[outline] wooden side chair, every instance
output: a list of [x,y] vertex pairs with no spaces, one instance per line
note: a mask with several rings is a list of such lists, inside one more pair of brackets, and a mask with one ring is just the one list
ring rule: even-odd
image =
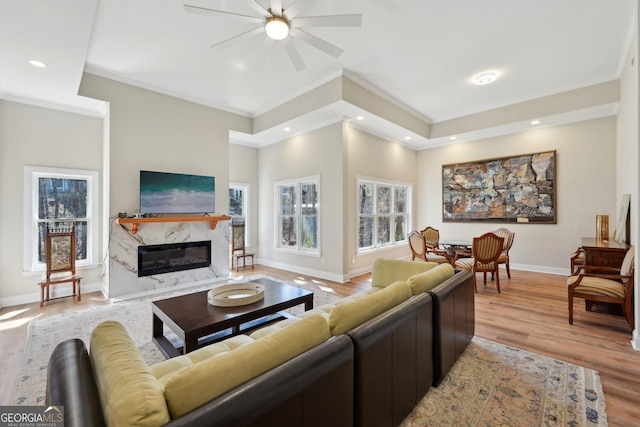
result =
[[585,265],[585,250],[580,247],[570,256],[570,274],[573,275],[577,274],[581,268]]
[[408,240],[410,249],[412,256],[412,261],[417,259],[421,261],[441,263],[447,263],[449,262],[446,257],[436,254],[428,253],[427,249],[425,236],[420,232],[413,230],[408,236]]
[[504,242],[504,238],[500,237],[493,233],[486,233],[479,237],[474,237],[472,247],[472,258],[460,258],[454,260],[454,268],[465,269],[472,271],[475,291],[477,292],[476,273],[483,272],[484,283],[486,286],[486,276],[488,271],[495,276],[496,285],[498,293],[501,293],[498,272],[498,259],[503,250]]
[[[76,262],[76,239],[74,223],[67,220],[67,222],[58,222],[48,223],[45,240],[45,248],[46,272],[45,279],[39,282],[40,290],[40,307],[43,307],[45,302],[54,299],[68,297],[76,297],[77,301],[81,301],[81,294],[80,283],[82,278],[76,275],[75,260]],[[50,298],[50,286],[64,283],[72,283],[72,295]]]
[[236,271],[238,271],[240,266],[239,259],[243,260],[242,268],[247,267],[247,258],[249,258],[251,262],[251,268],[254,269],[254,254],[252,253],[246,252],[245,243],[245,226],[244,219],[240,219],[234,218],[232,221],[232,250],[231,248],[232,263],[231,268],[233,269],[235,264]]
[[573,298],[581,298],[585,300],[586,311],[590,311],[594,303],[606,303],[619,305],[622,309],[624,315],[632,330],[634,330],[633,296],[634,292],[634,260],[635,250],[632,246],[627,252],[619,269],[603,267],[597,267],[597,271],[584,265],[578,274],[572,275],[567,278],[568,298],[569,324],[573,324]]
[[504,242],[502,251],[498,259],[498,264],[505,264],[505,266],[508,278],[510,279],[510,273],[509,252],[514,241],[515,233],[505,228],[500,228],[492,232],[500,237],[504,237]]

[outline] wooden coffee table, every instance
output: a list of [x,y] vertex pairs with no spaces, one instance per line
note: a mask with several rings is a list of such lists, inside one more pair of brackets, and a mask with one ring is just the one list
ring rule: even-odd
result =
[[[208,290],[152,302],[153,324],[153,339],[166,357],[173,357],[187,353],[205,345],[235,335],[248,332],[288,316],[283,310],[303,303],[306,311],[313,308],[313,292],[265,278],[250,281],[264,285],[264,299],[251,304],[234,307],[219,307],[210,305],[207,300]],[[179,338],[185,344],[181,347],[176,347],[164,336],[163,325],[167,325]]]

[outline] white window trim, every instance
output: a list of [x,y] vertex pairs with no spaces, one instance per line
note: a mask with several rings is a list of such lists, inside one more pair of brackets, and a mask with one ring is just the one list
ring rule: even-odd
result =
[[250,185],[251,184],[245,183],[230,182],[229,187],[230,189],[234,188],[241,189],[244,193],[243,205],[242,209],[244,214],[245,228],[245,245],[248,249],[251,245],[251,241],[250,236],[251,230],[250,205],[250,196],[251,192]]
[[33,211],[37,204],[38,190],[37,192],[38,178],[43,177],[76,178],[87,179],[89,188],[87,204],[88,233],[87,238],[87,259],[75,262],[78,268],[98,265],[99,243],[99,171],[32,166],[24,166],[23,192],[24,200],[23,269],[24,273],[35,272],[42,272],[46,270],[46,264],[38,262],[37,212]]
[[[409,183],[365,176],[356,176],[356,207],[355,230],[356,254],[369,254],[380,251],[401,246],[407,243],[408,239],[405,233],[404,240],[381,245],[377,245],[376,240],[376,231],[374,227],[374,246],[365,248],[358,248],[359,238],[359,219],[360,215],[358,203],[359,199],[359,188],[361,183],[369,183],[396,186],[402,186],[407,188],[407,232],[411,229],[412,225],[413,185]],[[375,199],[376,194],[374,191],[374,207],[376,202]],[[392,227],[395,225],[392,220]],[[377,217],[377,211],[374,217]]]
[[[300,247],[300,212],[299,214],[301,193],[299,185],[307,183],[315,183],[317,187],[318,199],[320,201],[322,197],[321,186],[321,179],[320,175],[311,176],[274,182],[275,229],[274,240],[275,250],[281,252],[293,253],[315,257],[320,257],[322,252],[321,249],[322,245],[321,234],[321,221],[322,217],[321,212],[322,203],[319,202],[317,213],[317,227],[316,231],[317,249],[305,249]],[[283,247],[279,245],[280,238],[279,234],[280,224],[280,199],[279,186],[291,186],[296,185],[298,191],[296,192],[298,208],[296,213],[297,221],[297,240],[295,248],[287,247]]]

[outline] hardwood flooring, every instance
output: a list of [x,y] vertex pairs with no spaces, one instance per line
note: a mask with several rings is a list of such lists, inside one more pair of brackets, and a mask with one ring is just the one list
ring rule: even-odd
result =
[[[640,351],[635,351],[630,347],[631,331],[623,316],[601,309],[586,313],[582,300],[575,299],[574,325],[568,325],[565,277],[561,276],[512,270],[512,279],[507,279],[505,271],[501,270],[501,294],[497,293],[495,286],[491,281],[485,287],[482,283],[482,276],[478,274],[478,292],[476,296],[476,336],[594,369],[599,372],[605,394],[609,426],[640,426]],[[47,316],[109,303],[100,293],[84,294],[80,303],[70,298],[52,301],[40,310],[38,303],[2,308],[0,314],[0,405],[10,405],[12,390],[23,355],[27,332],[28,321],[36,317]],[[359,276],[344,284],[332,282],[272,268],[256,265],[255,270],[245,270],[231,275],[263,273],[291,284],[301,281],[311,281],[330,288],[340,296],[346,296],[369,287],[370,274]]]

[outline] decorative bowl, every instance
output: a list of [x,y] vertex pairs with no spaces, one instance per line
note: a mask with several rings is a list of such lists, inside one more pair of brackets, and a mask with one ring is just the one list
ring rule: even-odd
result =
[[246,282],[237,283],[219,286],[212,289],[208,292],[207,297],[208,303],[214,306],[227,307],[246,305],[256,302],[263,299],[265,287],[262,284]]

